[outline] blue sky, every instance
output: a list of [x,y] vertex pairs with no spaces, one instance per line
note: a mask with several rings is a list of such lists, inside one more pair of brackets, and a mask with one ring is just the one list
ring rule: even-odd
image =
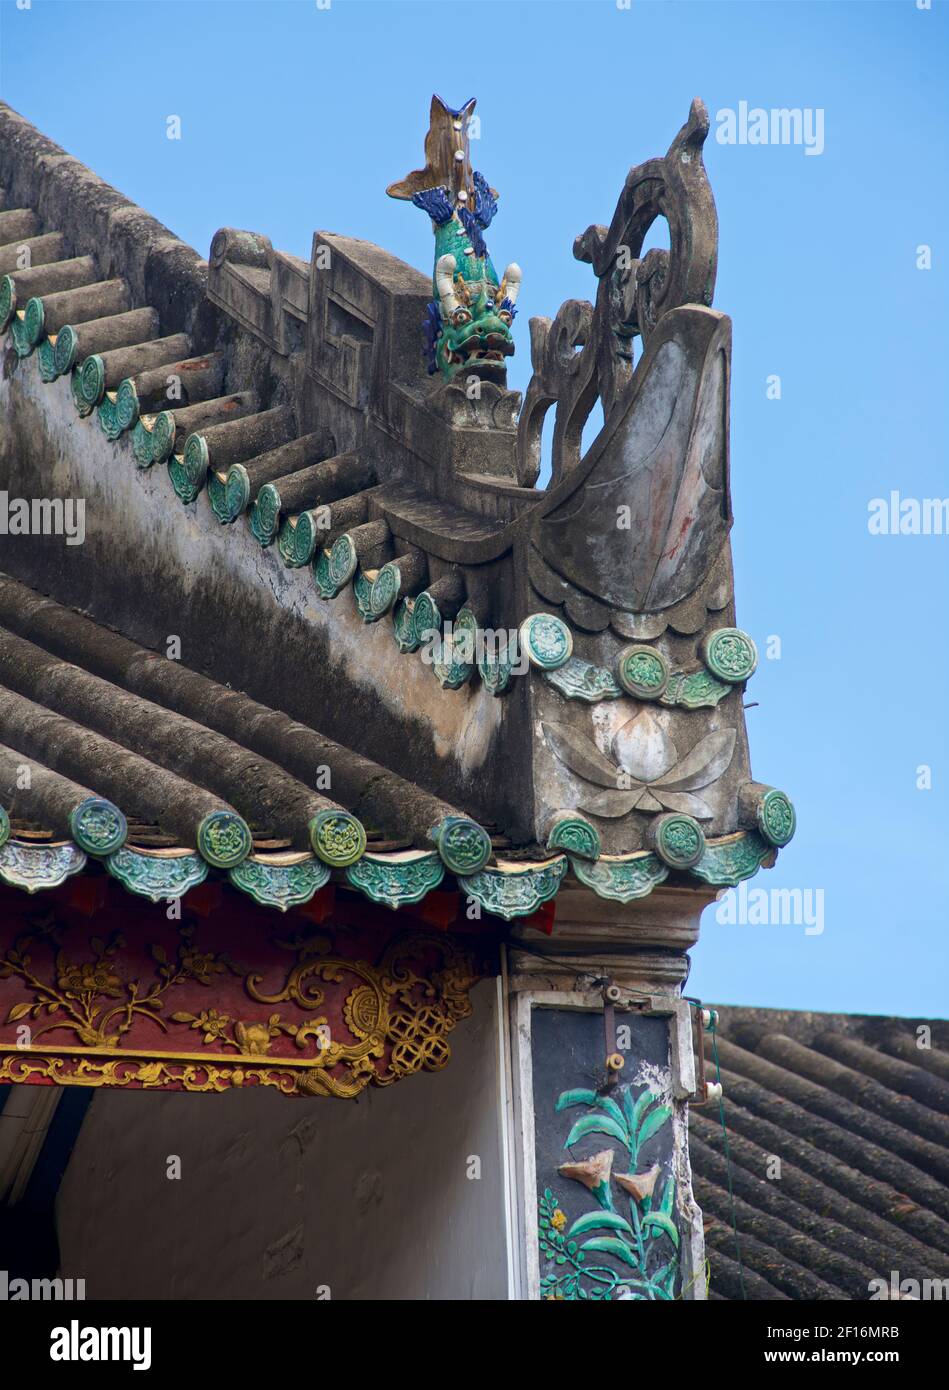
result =
[[[572,239],[592,222],[609,223],[627,168],[665,150],[698,94],[714,119],[705,155],[721,222],[716,306],[734,318],[731,436],[738,621],[765,647],[769,636],[781,638],[781,659],[763,659],[746,698],[755,777],[787,789],[799,809],[799,833],[774,870],[750,886],[824,891],[823,933],[806,935],[803,925],[723,925],[706,912],[689,988],[706,999],[768,1006],[933,1016],[946,1015],[949,870],[946,722],[949,536],[870,536],[867,523],[870,498],[948,496],[946,386],[949,19],[946,0],[920,11],[915,0],[776,3],[566,2],[373,3],[369,0],[180,2],[0,0],[0,87],[4,100],[205,254],[219,225],[260,230],[278,247],[307,257],[314,227],[367,238],[428,271],[432,238],[423,215],[384,196],[385,185],[418,166],[432,90],[456,105],[475,94],[483,126],[475,160],[503,197],[490,244],[499,266],[515,258],[525,271],[511,384],[523,389],[529,376],[528,317],[595,292],[591,271],[571,258]],[[823,110],[825,150],[717,143],[715,113],[750,106]],[[182,140],[166,139],[167,116],[181,117]],[[781,400],[766,399],[768,376],[781,376]],[[919,765],[932,768],[932,789],[916,789]],[[932,269],[917,269],[918,246],[932,247]]]

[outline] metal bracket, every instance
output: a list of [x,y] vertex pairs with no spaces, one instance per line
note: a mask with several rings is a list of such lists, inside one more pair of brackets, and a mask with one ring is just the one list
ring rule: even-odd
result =
[[607,980],[602,989],[602,995],[604,1002],[604,1021],[606,1050],[605,1065],[606,1073],[604,1088],[609,1088],[615,1085],[621,1072],[625,1065],[625,1059],[616,1048],[615,1005],[623,1000],[624,995],[620,987]]
[[704,1048],[704,1039],[706,1031],[713,1032],[718,1023],[718,1016],[715,1010],[706,1009],[697,1003],[694,1012],[697,1028],[697,1041],[698,1075],[695,1099],[690,1103],[697,1107],[722,1100],[722,1085],[718,1082],[707,1081]]

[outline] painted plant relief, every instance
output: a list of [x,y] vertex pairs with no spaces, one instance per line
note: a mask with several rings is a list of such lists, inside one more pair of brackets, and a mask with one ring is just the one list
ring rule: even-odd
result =
[[[561,1177],[586,1187],[592,1204],[571,1222],[556,1195],[548,1186],[539,1199],[539,1243],[541,1263],[540,1296],[547,1300],[674,1300],[679,1266],[679,1233],[675,1220],[675,1179],[670,1170],[671,1158],[644,1166],[644,1149],[669,1151],[663,1131],[672,1121],[667,1072],[646,1063],[632,1084],[618,1087],[608,1096],[588,1089],[563,1090],[556,1103],[557,1112],[580,1110],[563,1143],[572,1160],[558,1166]],[[615,1147],[606,1148],[585,1159],[573,1156],[575,1147],[590,1135],[604,1135],[622,1145],[622,1157]]]

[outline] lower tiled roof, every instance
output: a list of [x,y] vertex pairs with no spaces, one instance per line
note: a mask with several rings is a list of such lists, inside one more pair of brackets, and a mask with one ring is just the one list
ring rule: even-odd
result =
[[721,1007],[715,1037],[707,1036],[706,1056],[710,1080],[715,1078],[714,1046],[721,1066],[725,1134],[717,1102],[690,1110],[690,1147],[695,1196],[704,1213],[711,1298],[865,1300],[874,1297],[926,1297],[924,1281],[949,1278],[949,1023],[934,1021]]
[[[153,900],[182,896],[216,870],[260,902],[283,909],[308,900],[337,872],[372,900],[394,907],[420,901],[452,872],[462,892],[502,919],[532,916],[555,896],[568,873],[601,896],[624,903],[647,895],[674,872],[651,850],[587,861],[576,853],[544,851],[539,845],[516,849],[458,809],[291,717],[144,647],[0,573],[0,881],[32,891],[59,885],[94,857],[129,889]],[[707,842],[701,860],[679,878],[705,884],[734,884],[773,860],[774,848],[752,831]]]

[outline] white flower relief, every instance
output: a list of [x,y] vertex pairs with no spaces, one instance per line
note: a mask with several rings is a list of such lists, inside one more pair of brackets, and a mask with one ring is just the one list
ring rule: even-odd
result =
[[736,741],[736,730],[724,730],[708,734],[698,742],[680,762],[677,747],[650,711],[645,709],[622,725],[613,736],[610,748],[614,763],[603,755],[592,740],[559,722],[543,723],[544,734],[557,757],[576,775],[606,790],[588,794],[578,802],[579,809],[607,818],[617,818],[635,809],[646,812],[675,811],[706,819],[713,817],[713,810],[694,792],[711,784],[725,771],[731,761]]

